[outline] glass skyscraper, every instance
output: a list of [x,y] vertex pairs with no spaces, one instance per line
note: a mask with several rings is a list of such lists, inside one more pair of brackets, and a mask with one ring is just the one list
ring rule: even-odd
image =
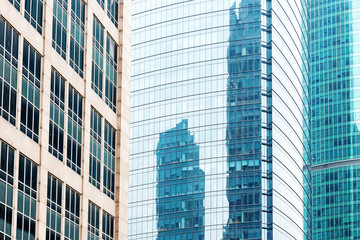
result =
[[312,175],[313,239],[360,239],[360,192],[359,188],[360,172],[360,134],[359,127],[360,117],[359,113],[360,109],[359,101],[360,91],[360,2],[356,0],[311,0],[310,5],[310,37],[311,97],[312,109],[311,113],[312,131]]
[[133,0],[133,27],[131,117],[131,130],[129,209],[129,239],[157,239],[162,240],[207,239],[310,239],[311,222],[305,217],[311,214],[307,201],[311,200],[308,167],[310,159],[309,123],[308,52],[308,6],[305,0],[272,1],[254,0],[216,0],[190,1],[168,0],[157,1],[145,0]]

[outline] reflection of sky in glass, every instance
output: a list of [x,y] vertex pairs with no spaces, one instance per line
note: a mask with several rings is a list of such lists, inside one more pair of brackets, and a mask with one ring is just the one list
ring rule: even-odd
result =
[[[301,119],[301,91],[294,79],[301,79],[301,68],[289,66],[301,62],[301,49],[298,39],[292,40],[288,34],[298,29],[298,24],[287,32],[279,22],[279,16],[289,26],[289,18],[299,17],[298,10],[290,10],[298,0],[285,1],[283,6],[275,1],[272,7],[277,10],[278,17],[273,20],[280,33],[273,31],[274,40],[285,54],[274,47],[273,54],[277,61],[272,68],[264,62],[260,67],[260,51],[265,62],[273,56],[271,50],[266,48],[266,44],[271,45],[271,36],[263,29],[260,36],[260,22],[266,27],[267,22],[272,23],[264,15],[260,16],[258,1],[214,1],[142,1],[134,0],[133,5],[133,26],[131,120],[130,191],[129,208],[129,239],[155,239],[159,237],[158,224],[161,220],[157,211],[157,176],[159,172],[156,151],[162,135],[186,119],[187,129],[194,138],[192,142],[198,146],[199,161],[198,165],[205,175],[205,194],[203,203],[205,208],[205,239],[225,239],[234,234],[243,238],[260,238],[257,230],[262,226],[262,236],[272,236],[272,231],[267,229],[274,229],[274,237],[290,237],[281,233],[281,228],[288,229],[297,237],[301,235],[302,219],[298,211],[302,212],[301,196],[302,166],[302,149],[292,147],[302,138]],[[271,119],[272,102],[284,116],[275,111]],[[263,194],[261,202],[255,200],[260,192],[261,185]],[[231,232],[232,225],[242,230]],[[297,14],[287,18],[285,12]],[[269,5],[260,7],[265,13]],[[235,202],[240,195],[243,202]],[[262,35],[263,47],[258,40]],[[272,204],[280,207],[273,211]],[[290,52],[297,47],[300,52]],[[289,47],[285,46],[284,41],[289,42]],[[259,213],[261,203],[263,214]],[[261,169],[263,177],[259,181]],[[272,224],[272,220],[282,228]],[[272,125],[274,121],[280,128]],[[272,141],[273,135],[278,142]],[[252,199],[249,205],[249,193]],[[288,183],[282,179],[290,179]],[[272,191],[273,185],[277,192]],[[273,88],[278,92],[271,92]]]

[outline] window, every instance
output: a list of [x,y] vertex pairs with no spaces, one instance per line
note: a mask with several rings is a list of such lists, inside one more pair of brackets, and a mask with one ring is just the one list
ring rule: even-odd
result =
[[19,162],[19,172],[18,195],[18,205],[17,224],[16,239],[22,239],[26,240],[31,239],[35,239],[36,229],[36,214],[37,192],[37,175],[38,169],[37,165],[22,155],[20,153]]
[[97,0],[97,1],[100,5],[102,9],[104,9],[105,1],[106,0]]
[[19,11],[20,11],[20,0],[9,0],[9,2],[13,5],[14,5],[15,8]]
[[93,50],[92,59],[92,77],[91,82],[92,80],[91,86],[94,91],[101,97],[102,97],[103,72],[103,54],[104,36],[104,28],[98,20],[94,17],[93,26],[93,41],[92,52]]
[[53,18],[52,39],[52,47],[60,54],[63,59],[66,59],[66,55],[67,23],[67,0],[54,0],[53,3]]
[[105,212],[103,212],[102,232],[102,240],[113,240],[114,238],[114,217],[113,217],[109,214]]
[[66,193],[65,214],[65,239],[68,240],[79,240],[80,238],[80,194],[73,190],[67,186],[66,189]]
[[85,32],[84,34],[85,24],[85,5],[84,1],[80,0],[71,0],[71,15],[70,48],[70,65],[82,78],[83,76],[84,54],[84,40]]
[[111,109],[115,112],[116,112],[116,102],[117,80],[117,48],[118,48],[114,40],[108,35],[107,34],[106,55],[106,71],[105,92],[105,101]]
[[101,124],[102,118],[97,111],[92,108],[91,110],[91,114],[90,145],[90,156],[89,177],[89,182],[99,189],[100,189],[100,175],[101,153]]
[[9,24],[0,17],[0,115],[5,119],[15,126],[16,112],[17,85],[18,58],[18,43],[19,35],[11,28]]
[[114,199],[115,181],[115,129],[106,121],[105,120],[104,147],[104,158],[103,179],[103,192],[112,199]]
[[12,217],[13,211],[12,212],[13,202],[13,195],[14,161],[14,150],[7,145],[3,142],[1,142],[0,155],[0,193],[1,191],[0,198],[0,233],[1,239],[11,240]]
[[61,219],[62,197],[62,183],[51,175],[48,175],[47,198],[47,209],[46,232],[46,239],[49,240],[60,240],[61,238]]
[[107,3],[107,14],[111,21],[113,22],[116,27],[118,27],[118,10],[119,6],[118,4],[118,0],[108,0]]
[[67,148],[67,165],[76,172],[80,175],[81,169],[82,135],[82,109],[83,99],[80,94],[75,91],[72,86],[69,86],[68,107],[68,111]]
[[64,141],[64,118],[65,96],[65,81],[59,73],[52,69],[51,74],[51,80],[50,103],[50,110],[49,133],[49,152],[51,153],[60,160],[63,161]]
[[100,211],[99,207],[94,204],[91,202],[89,202],[88,219],[88,240],[92,240],[99,239],[99,211]]
[[22,84],[21,112],[21,121],[20,130],[36,142],[38,142],[39,130],[39,117],[40,109],[39,111],[40,99],[40,85],[41,63],[41,58],[39,54],[24,40],[23,55]]
[[43,16],[42,18],[43,12],[43,1],[41,0],[25,0],[25,19],[30,22],[31,25],[41,34],[42,34],[42,22]]

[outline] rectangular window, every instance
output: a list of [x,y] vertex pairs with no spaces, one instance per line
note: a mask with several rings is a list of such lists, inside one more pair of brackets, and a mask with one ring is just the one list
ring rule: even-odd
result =
[[83,99],[78,92],[76,92],[72,86],[69,86],[68,107],[68,117],[67,140],[67,165],[77,173],[80,174],[81,170],[81,164],[82,142],[82,119]]
[[18,205],[17,224],[16,239],[35,239],[36,229],[36,220],[37,186],[38,166],[27,158],[20,154],[19,161],[19,174]]
[[105,101],[108,106],[115,112],[116,112],[116,102],[117,80],[117,54],[118,48],[114,40],[108,35],[107,34],[106,56],[106,71],[105,92]]
[[79,240],[80,238],[80,194],[75,191],[67,186],[66,185],[65,217],[65,240]]
[[105,120],[104,145],[104,158],[103,179],[103,192],[112,199],[114,199],[115,181],[115,134],[116,132],[114,128],[106,121]]
[[25,11],[24,15],[26,20],[29,21],[32,26],[41,34],[42,34],[42,30],[43,10],[43,1],[41,0],[25,0]]
[[13,5],[14,5],[15,8],[19,11],[20,11],[20,0],[9,0],[9,2]]
[[22,84],[21,112],[21,121],[20,130],[36,142],[38,142],[39,130],[39,116],[40,112],[39,108],[40,102],[40,86],[41,64],[41,58],[39,54],[24,40],[23,55]]
[[0,115],[5,119],[15,126],[16,113],[17,83],[18,59],[18,50],[19,36],[9,24],[0,17]]
[[11,239],[12,219],[13,209],[12,211],[13,205],[13,192],[14,170],[14,150],[7,145],[3,142],[1,142],[0,155],[0,192],[1,190],[0,198],[0,235],[2,239]]
[[98,112],[92,108],[91,110],[91,114],[90,145],[90,155],[89,178],[89,182],[99,189],[100,189],[100,175],[101,153],[101,124],[102,118]]
[[67,0],[54,0],[53,3],[53,18],[52,39],[52,47],[60,54],[63,59],[66,59],[66,55],[67,25]]
[[84,34],[85,26],[85,2],[81,0],[71,0],[71,17],[70,40],[70,65],[82,78],[83,76],[84,54],[84,40],[85,32]]
[[105,0],[97,0],[97,1],[101,7],[103,10],[105,5]]
[[46,240],[60,240],[61,238],[61,219],[62,197],[62,182],[61,182],[49,174],[48,176],[47,197],[47,208],[46,231]]
[[51,153],[60,160],[63,161],[64,141],[64,119],[65,97],[65,80],[60,76],[58,72],[53,69],[51,71],[51,80],[50,103],[50,110],[49,133],[49,152]]
[[98,20],[94,17],[93,26],[92,52],[92,73],[91,86],[94,91],[101,97],[102,97],[103,72],[103,58],[104,32],[104,28]]
[[102,230],[102,240],[113,240],[114,238],[114,217],[113,217],[109,214],[105,212],[103,212]]
[[113,22],[116,27],[118,27],[118,10],[119,6],[118,4],[118,0],[108,0],[107,3],[107,14],[111,21]]
[[89,202],[88,219],[88,240],[92,240],[99,239],[99,216],[100,208],[91,202]]

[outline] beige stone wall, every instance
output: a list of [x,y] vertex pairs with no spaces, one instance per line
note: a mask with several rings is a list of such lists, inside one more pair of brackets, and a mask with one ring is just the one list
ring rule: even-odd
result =
[[[106,211],[115,217],[115,239],[127,239],[127,223],[129,164],[130,81],[131,17],[131,0],[119,0],[119,28],[117,29],[107,16],[106,11],[102,9],[96,0],[86,0],[85,43],[85,57],[84,76],[83,80],[69,65],[69,52],[66,61],[51,47],[52,39],[53,0],[44,0],[43,31],[42,37],[24,17],[24,4],[25,0],[21,0],[20,14],[7,0],[0,0],[0,15],[20,34],[19,45],[19,60],[16,127],[12,125],[0,116],[0,139],[16,149],[15,165],[14,198],[14,209],[16,213],[17,199],[16,190],[18,185],[17,176],[18,160],[20,152],[39,165],[38,182],[39,180],[37,214],[37,239],[45,239],[46,225],[47,180],[49,172],[63,182],[63,199],[65,198],[65,185],[69,186],[81,194],[81,231],[80,235],[81,239],[87,239],[88,205],[89,199],[101,208],[100,217],[100,233],[102,229],[101,211]],[[83,108],[83,132],[82,141],[83,147],[81,176],[66,166],[66,154],[62,163],[48,151],[49,133],[50,89],[51,70],[52,66],[66,79],[65,111],[67,113],[67,99],[69,83],[84,97]],[[116,166],[115,189],[115,200],[112,200],[91,184],[89,182],[90,121],[91,107],[95,108],[102,116],[102,131],[104,131],[105,118],[117,131],[116,138]],[[98,96],[91,88],[92,36],[93,19],[94,14],[105,28],[104,39],[107,31],[117,43],[119,47],[118,72],[118,86],[117,113],[113,112]],[[42,55],[40,132],[38,144],[33,141],[20,131],[21,68],[22,64],[22,54],[23,38]],[[68,20],[67,51],[69,51],[70,33],[70,6],[71,0],[68,0]],[[12,239],[15,239],[16,227],[16,217],[13,213]],[[65,203],[63,200],[62,232],[64,232],[64,211]],[[66,153],[66,136],[64,137],[64,152]],[[67,129],[67,118],[65,113],[65,133]],[[104,145],[104,139],[102,135],[102,145]],[[104,67],[106,57],[104,53]]]

